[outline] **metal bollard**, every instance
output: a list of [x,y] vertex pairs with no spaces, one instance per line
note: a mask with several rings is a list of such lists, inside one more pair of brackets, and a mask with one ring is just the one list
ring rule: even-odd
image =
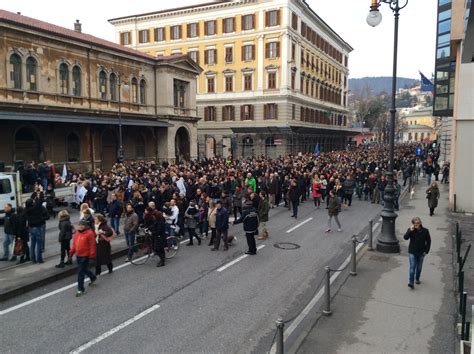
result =
[[455,214],[457,211],[457,198],[456,194],[454,194],[453,199],[453,210]]
[[464,273],[463,271],[459,273],[458,287],[459,301],[459,311],[461,314],[462,310],[462,303],[464,288]]
[[368,249],[369,251],[373,251],[373,220],[369,220],[369,232],[368,245]]
[[357,240],[356,236],[353,236],[352,239],[352,247],[351,264],[351,268],[350,275],[355,276],[357,275],[356,266],[356,254]]
[[327,316],[330,316],[332,313],[330,306],[331,299],[330,296],[330,273],[331,271],[329,266],[326,266],[325,269],[326,273],[325,292],[325,307],[323,311],[323,314]]
[[467,292],[463,292],[462,301],[462,305],[461,318],[462,316],[461,325],[461,339],[464,340],[465,336],[466,315],[466,308],[467,296]]
[[283,335],[284,331],[284,323],[282,319],[281,318],[276,321],[277,332],[276,341],[276,353],[279,354],[283,354],[284,352],[284,339]]
[[470,328],[471,322],[466,322],[465,329],[465,334],[464,339],[465,341],[469,341],[470,337]]

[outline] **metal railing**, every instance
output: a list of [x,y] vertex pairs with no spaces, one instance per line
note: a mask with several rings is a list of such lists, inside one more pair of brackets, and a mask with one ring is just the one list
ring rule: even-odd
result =
[[460,339],[464,341],[469,341],[470,336],[470,332],[471,322],[467,321],[466,322],[467,299],[467,293],[464,287],[464,266],[467,258],[469,254],[471,248],[471,244],[468,244],[465,250],[464,255],[462,255],[462,232],[459,226],[459,222],[456,222],[455,227],[455,234],[454,236],[455,240],[456,260],[458,265],[457,274],[457,279],[459,302],[459,308],[458,306],[460,321],[461,321],[460,326],[461,328]]

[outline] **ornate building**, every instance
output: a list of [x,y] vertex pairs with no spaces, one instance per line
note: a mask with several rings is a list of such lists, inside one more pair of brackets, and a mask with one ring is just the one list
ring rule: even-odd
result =
[[1,143],[0,160],[11,166],[15,160],[36,161],[50,160],[57,163],[80,164],[89,168],[101,167],[107,170],[123,152],[125,159],[155,159],[164,160],[187,159],[197,157],[197,138],[196,79],[202,70],[197,64],[186,56],[179,56],[155,58],[143,53],[81,32],[80,22],[75,24],[74,31],[17,14],[0,10],[0,60],[4,69],[0,70],[0,139]]
[[354,130],[347,127],[347,99],[348,55],[353,49],[336,33],[303,0],[242,0],[238,1],[218,1],[144,14],[128,16],[109,20],[116,28],[116,41],[128,48],[134,48],[155,57],[186,54],[205,69],[199,77],[197,102],[199,115],[203,119],[198,123],[199,156],[229,155],[248,156],[264,154],[270,157],[291,152],[312,151],[318,143],[322,151],[345,147],[351,136],[355,135]]

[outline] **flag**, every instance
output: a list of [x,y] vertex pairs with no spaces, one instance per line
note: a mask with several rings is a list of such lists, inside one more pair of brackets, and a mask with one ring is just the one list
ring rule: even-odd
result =
[[419,71],[421,78],[421,86],[420,91],[423,92],[433,92],[434,90],[434,86],[432,82],[424,75]]
[[315,153],[316,157],[318,157],[320,152],[319,147],[319,143],[317,143],[315,149]]
[[65,182],[67,178],[67,169],[65,163],[63,166],[62,176],[61,177],[63,183],[65,183]]

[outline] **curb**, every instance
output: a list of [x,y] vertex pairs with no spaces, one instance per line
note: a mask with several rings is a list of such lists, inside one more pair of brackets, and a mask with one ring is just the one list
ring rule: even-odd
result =
[[[0,303],[10,299],[14,297],[31,291],[36,289],[40,287],[68,277],[77,273],[77,267],[70,267],[68,268],[64,268],[64,271],[51,275],[33,282],[16,287],[17,288],[8,289],[4,292],[0,293]],[[128,253],[128,248],[124,248],[112,253],[112,259],[116,259],[124,256]]]

